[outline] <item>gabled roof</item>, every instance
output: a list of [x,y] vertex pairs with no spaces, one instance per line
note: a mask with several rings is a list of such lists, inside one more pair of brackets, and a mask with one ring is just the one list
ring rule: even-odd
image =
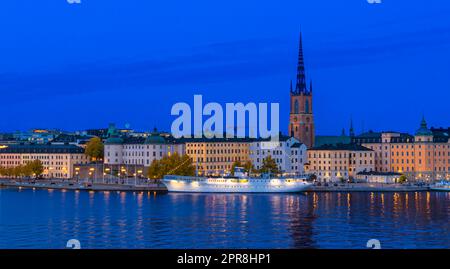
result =
[[315,147],[319,147],[325,145],[347,144],[351,143],[351,137],[349,136],[316,136],[315,139]]
[[80,147],[74,145],[68,144],[61,145],[41,144],[14,144],[8,146],[4,148],[0,148],[0,154],[3,153],[31,153],[36,154],[34,153],[51,154],[49,153],[57,154],[80,153],[78,154],[84,153],[84,149]]
[[370,149],[357,144],[337,144],[333,145],[329,144],[326,144],[318,147],[314,147],[308,150],[325,150],[329,151],[338,150],[359,151],[374,151]]

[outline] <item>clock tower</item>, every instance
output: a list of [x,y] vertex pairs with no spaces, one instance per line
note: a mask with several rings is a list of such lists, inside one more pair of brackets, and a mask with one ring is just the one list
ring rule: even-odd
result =
[[295,88],[293,86],[292,80],[290,87],[290,112],[289,135],[298,139],[309,148],[314,147],[315,135],[313,111],[312,95],[313,96],[312,83],[311,81],[308,88],[306,82],[305,68],[303,55],[302,42],[302,37],[300,33],[299,50],[297,69],[297,76]]

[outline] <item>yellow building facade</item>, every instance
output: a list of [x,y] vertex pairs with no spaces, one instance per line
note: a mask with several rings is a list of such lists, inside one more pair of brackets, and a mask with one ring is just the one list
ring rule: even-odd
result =
[[44,169],[43,176],[46,178],[63,178],[68,179],[73,177],[74,173],[74,165],[79,164],[85,164],[89,162],[89,158],[84,153],[84,149],[73,145],[59,145],[37,144],[16,144],[5,146],[0,148],[0,167],[9,168],[24,165],[35,160],[39,160],[42,162]]
[[371,149],[375,152],[375,170],[379,172],[395,172],[405,174],[409,180],[428,181],[445,180],[450,180],[450,142],[449,137],[450,129],[428,129],[425,119],[423,119],[419,128],[416,132],[414,136],[409,134],[394,132],[381,132],[383,133],[370,132],[354,137],[353,142]]
[[207,139],[203,138],[201,139],[190,139],[185,142],[185,151],[188,156],[192,158],[194,164],[197,168],[199,175],[222,175],[231,172],[233,163],[237,161],[244,163],[249,160],[250,142],[248,139],[232,138],[233,139],[219,138]]
[[305,169],[308,174],[315,175],[317,180],[321,182],[337,182],[354,178],[358,172],[370,172],[375,170],[375,155],[373,150],[356,144],[337,144],[335,145],[323,145],[319,147],[314,147],[308,150],[308,161],[305,165]]

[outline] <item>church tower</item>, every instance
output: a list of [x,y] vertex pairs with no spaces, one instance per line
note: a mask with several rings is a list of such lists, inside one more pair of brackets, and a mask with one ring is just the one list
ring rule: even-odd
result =
[[309,148],[314,147],[315,133],[313,112],[312,94],[313,96],[312,84],[310,81],[309,90],[306,84],[305,66],[304,63],[302,43],[302,37],[300,32],[299,49],[297,71],[297,76],[295,88],[294,88],[291,80],[290,89],[290,112],[289,135],[298,139]]

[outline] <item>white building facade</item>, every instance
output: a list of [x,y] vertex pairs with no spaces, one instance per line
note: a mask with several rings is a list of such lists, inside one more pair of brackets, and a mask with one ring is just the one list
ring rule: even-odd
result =
[[141,165],[148,168],[154,160],[159,160],[166,156],[169,156],[174,153],[178,153],[180,156],[184,154],[184,144],[178,143],[174,140],[163,137],[158,134],[153,134],[147,138],[139,137],[127,137],[123,138],[117,137],[112,137],[106,140],[104,148],[104,163],[110,165]]
[[306,145],[301,143],[297,138],[281,136],[279,141],[275,142],[259,140],[250,143],[250,159],[255,169],[259,169],[262,167],[264,159],[270,156],[274,159],[282,173],[295,174],[305,174],[304,165],[307,161],[307,149]]

